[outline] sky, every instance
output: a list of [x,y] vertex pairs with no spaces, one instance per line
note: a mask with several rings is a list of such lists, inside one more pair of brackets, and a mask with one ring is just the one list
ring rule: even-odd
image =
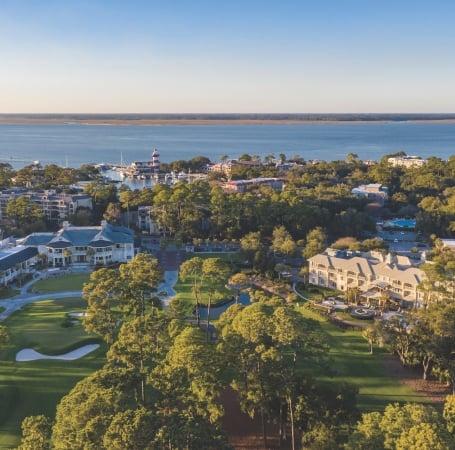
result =
[[455,113],[455,1],[449,0],[215,0],[2,0],[0,4],[0,113],[327,113]]

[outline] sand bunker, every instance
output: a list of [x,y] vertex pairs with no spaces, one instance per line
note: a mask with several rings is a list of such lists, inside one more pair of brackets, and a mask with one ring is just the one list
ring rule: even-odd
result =
[[21,362],[32,361],[42,359],[72,360],[78,359],[88,354],[98,348],[100,344],[89,344],[91,345],[86,345],[79,348],[63,355],[57,355],[53,356],[47,355],[42,354],[32,349],[24,349],[20,351],[16,354],[16,361]]
[[85,317],[87,314],[84,312],[72,312],[67,315],[70,317]]

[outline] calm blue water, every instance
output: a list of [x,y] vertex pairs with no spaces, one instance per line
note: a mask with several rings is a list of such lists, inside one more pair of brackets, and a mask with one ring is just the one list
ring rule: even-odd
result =
[[53,163],[63,166],[78,167],[86,163],[109,163],[120,164],[122,153],[124,162],[128,164],[135,160],[151,160],[151,153],[156,147],[160,152],[162,162],[169,162],[180,159],[187,160],[199,155],[206,156],[216,163],[223,154],[234,158],[246,153],[263,157],[270,154],[277,156],[282,152],[288,157],[298,155],[307,160],[312,159],[331,160],[344,159],[349,152],[358,154],[359,158],[378,160],[385,154],[400,151],[423,157],[434,156],[446,159],[455,153],[455,123],[428,123],[393,122],[389,123],[327,124],[225,125],[136,126],[59,124],[55,125],[15,124],[0,124],[0,162],[10,162],[16,169],[39,159],[43,165]]
[[[210,311],[210,319],[219,319],[220,315],[224,312],[231,306],[235,304],[235,300],[227,304],[220,307],[212,307]],[[245,306],[249,305],[251,303],[249,295],[246,293],[241,293],[237,302]],[[208,308],[200,308],[199,313],[202,320],[207,319],[207,314]]]

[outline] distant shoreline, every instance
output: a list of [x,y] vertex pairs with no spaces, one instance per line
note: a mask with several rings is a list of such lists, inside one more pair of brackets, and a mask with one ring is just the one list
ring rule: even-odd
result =
[[401,120],[385,119],[356,119],[352,120],[340,119],[264,119],[261,118],[255,119],[240,118],[236,119],[191,119],[185,118],[173,119],[155,119],[143,118],[122,119],[110,118],[102,119],[98,118],[46,117],[22,117],[0,116],[0,124],[11,125],[17,124],[66,125],[107,126],[164,126],[187,125],[282,125],[305,124],[338,124],[342,125],[357,124],[373,124],[396,123],[404,122],[409,123],[455,123],[455,118],[429,118]]

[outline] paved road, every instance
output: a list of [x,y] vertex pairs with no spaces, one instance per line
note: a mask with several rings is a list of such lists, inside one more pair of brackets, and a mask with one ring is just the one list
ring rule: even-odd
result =
[[0,301],[0,305],[6,309],[0,314],[0,322],[4,321],[10,315],[20,309],[25,305],[29,303],[51,299],[61,298],[78,297],[82,295],[82,291],[69,291],[71,292],[66,292],[43,294],[39,295],[27,294],[19,294],[18,296],[8,299]]

